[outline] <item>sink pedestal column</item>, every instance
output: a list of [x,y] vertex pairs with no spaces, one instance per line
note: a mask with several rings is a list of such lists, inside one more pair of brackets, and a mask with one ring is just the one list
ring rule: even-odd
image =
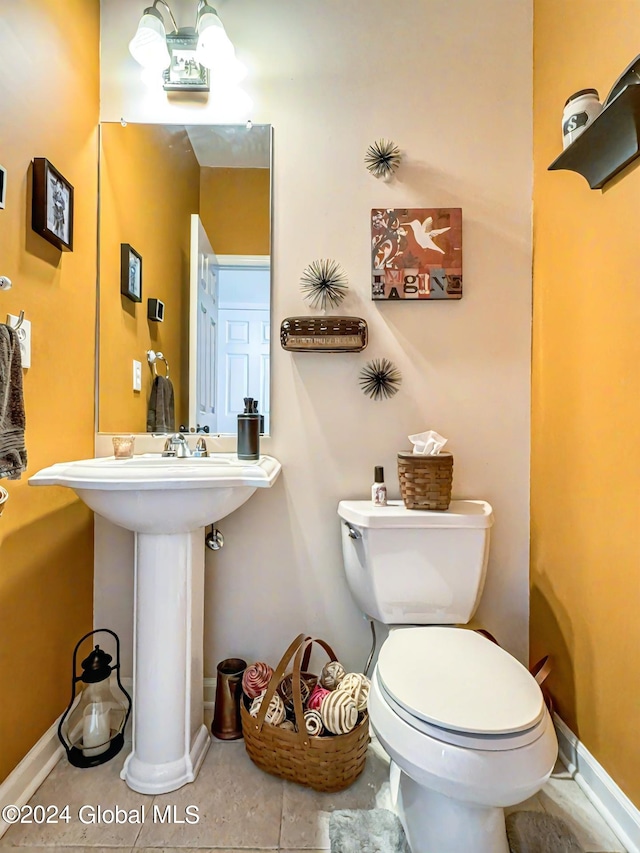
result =
[[173,791],[195,779],[210,743],[210,736],[203,720],[204,551],[203,530],[186,533],[164,534],[136,533],[133,721],[133,748],[124,765],[121,775],[131,789],[144,794],[158,794]]

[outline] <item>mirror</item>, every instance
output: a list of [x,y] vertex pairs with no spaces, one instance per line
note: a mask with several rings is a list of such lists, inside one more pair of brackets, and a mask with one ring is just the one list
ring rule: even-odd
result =
[[[236,434],[236,415],[244,410],[244,397],[254,397],[265,420],[264,432],[269,432],[270,363],[270,277],[272,131],[269,125],[196,126],[102,123],[100,144],[98,350],[98,431],[112,433],[173,432],[181,428],[213,434]],[[174,423],[170,423],[170,386],[154,377],[168,372],[173,392]],[[164,357],[148,363],[148,351]],[[141,363],[141,374],[136,382],[136,362]]]

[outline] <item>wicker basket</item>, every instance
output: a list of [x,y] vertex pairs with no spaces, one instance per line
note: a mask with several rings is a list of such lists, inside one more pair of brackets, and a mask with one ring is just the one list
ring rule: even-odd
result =
[[[271,774],[322,792],[336,792],[346,789],[358,778],[364,768],[369,739],[368,728],[368,714],[364,712],[355,728],[347,734],[330,736],[310,736],[305,728],[300,683],[301,670],[307,668],[302,659],[308,660],[312,644],[317,643],[326,651],[332,661],[337,659],[333,651],[324,641],[301,634],[291,644],[283,656],[270,681],[257,718],[251,716],[245,702],[241,702],[241,719],[246,750],[252,761],[261,769]],[[292,678],[296,731],[292,732],[266,723],[265,716],[270,702],[291,659],[295,655]]]
[[428,455],[414,454],[410,452],[400,452],[398,456],[398,472],[401,495],[407,509],[420,510],[435,510],[444,511],[448,509],[451,498],[453,467],[453,457],[451,453],[443,452],[436,455]]

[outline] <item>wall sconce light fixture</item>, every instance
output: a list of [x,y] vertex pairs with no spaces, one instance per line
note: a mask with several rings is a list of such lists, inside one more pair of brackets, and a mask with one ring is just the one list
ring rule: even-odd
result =
[[[166,0],[154,0],[154,4],[144,10],[135,35],[129,44],[130,54],[146,70],[164,73],[164,88],[168,91],[188,90],[193,91],[209,91],[209,72],[223,76],[236,62],[234,48],[215,9],[204,0],[198,0],[195,27],[178,28],[174,15]],[[158,8],[159,4],[165,9],[171,22],[172,32],[167,33],[163,16]]]

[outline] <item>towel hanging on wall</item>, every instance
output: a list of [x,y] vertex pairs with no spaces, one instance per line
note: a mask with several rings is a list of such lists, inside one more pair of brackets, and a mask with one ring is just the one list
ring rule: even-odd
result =
[[23,391],[22,369],[19,340],[14,328],[0,323],[0,478],[18,479],[27,466],[27,456],[24,433],[26,424]]
[[174,391],[171,380],[157,374],[153,381],[149,402],[147,418],[147,432],[158,433],[175,432]]

